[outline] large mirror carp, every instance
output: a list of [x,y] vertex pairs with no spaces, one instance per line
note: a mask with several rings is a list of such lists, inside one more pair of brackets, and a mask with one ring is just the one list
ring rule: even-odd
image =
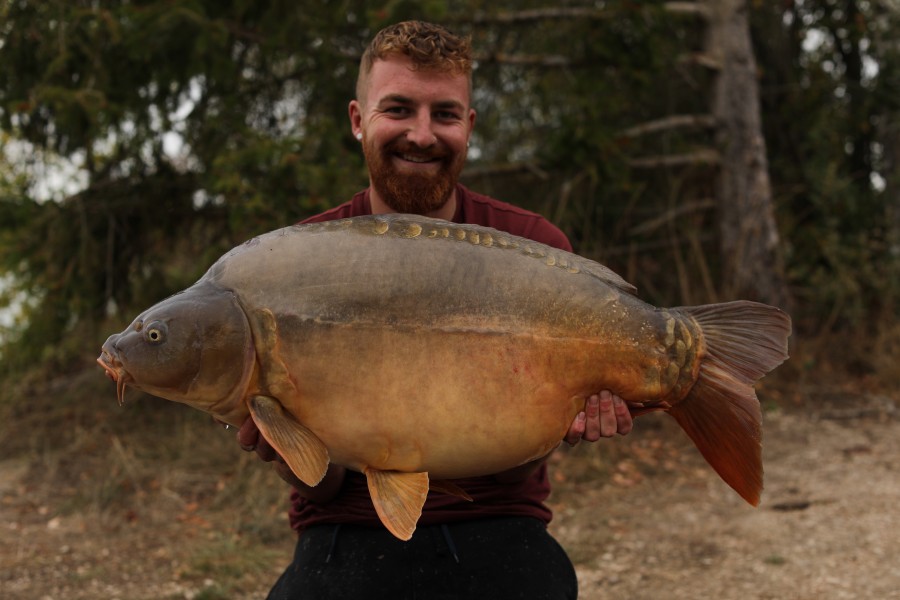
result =
[[283,228],[254,238],[221,257],[196,284],[144,311],[123,332],[108,337],[98,361],[116,383],[120,403],[127,385],[208,412],[221,421],[239,427],[248,415],[301,481],[316,486],[330,461],[365,474],[376,510],[385,526],[401,540],[411,537],[429,488],[454,492],[453,479],[500,472],[546,455],[559,444],[588,396],[607,389],[625,399],[634,415],[660,410],[674,417],[719,475],[751,504],[757,504],[762,490],[761,414],[753,383],[786,359],[791,319],[777,308],[747,301],[677,308],[656,308],[636,298],[634,288],[598,262],[488,228],[406,215],[381,215]]

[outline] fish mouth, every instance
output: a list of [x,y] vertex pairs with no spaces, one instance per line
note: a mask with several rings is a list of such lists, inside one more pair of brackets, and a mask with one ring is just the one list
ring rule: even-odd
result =
[[107,377],[116,383],[117,401],[121,407],[124,403],[125,385],[132,382],[132,377],[125,369],[123,365],[114,356],[104,349],[96,361],[105,371]]

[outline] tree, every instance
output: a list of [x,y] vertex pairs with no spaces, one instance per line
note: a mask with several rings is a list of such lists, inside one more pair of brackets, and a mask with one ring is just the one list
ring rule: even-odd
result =
[[279,220],[283,225],[345,196],[364,182],[361,162],[345,129],[345,98],[352,85],[362,27],[350,24],[350,15],[364,15],[360,6],[306,11],[277,3],[210,2],[90,2],[4,2],[0,16],[0,126],[23,143],[38,162],[56,157],[82,168],[85,188],[54,203],[34,196],[32,185],[26,197],[8,195],[0,205],[0,266],[14,277],[15,287],[36,300],[21,349],[4,357],[7,365],[70,355],[73,349],[57,340],[95,339],[100,322],[118,319],[192,281],[219,253]]
[[[783,252],[786,280],[813,326],[831,327],[831,314],[859,316],[890,307],[890,267],[884,196],[870,184],[881,175],[885,190],[897,189],[888,174],[894,159],[890,123],[896,121],[897,51],[889,32],[897,11],[879,2],[816,0],[792,3],[635,2],[618,0],[551,5],[542,1],[367,2],[162,0],[81,2],[11,0],[0,5],[0,131],[24,151],[0,167],[0,268],[7,276],[7,296],[26,295],[31,316],[15,350],[3,355],[7,368],[92,352],[100,338],[155,300],[192,282],[222,251],[259,232],[281,226],[345,199],[367,182],[361,156],[345,120],[362,46],[383,24],[409,18],[433,19],[472,37],[477,56],[475,105],[478,119],[465,181],[487,193],[544,213],[564,229],[580,253],[605,262],[639,287],[642,297],[659,304],[693,304],[745,295],[780,303],[779,250]],[[37,192],[43,164],[55,161],[77,167],[81,186],[49,200]],[[714,53],[705,43],[707,31],[724,31],[725,24],[745,33],[719,37]],[[754,69],[744,26],[716,11],[729,8],[736,18],[750,17]],[[754,83],[760,83],[762,143],[752,101]],[[765,208],[767,166],[774,203]],[[735,103],[727,100],[738,85],[748,86]],[[724,49],[739,42],[744,61]]]
[[785,3],[763,3],[751,15],[761,66],[761,93],[764,133],[769,146],[770,166],[780,228],[784,236],[788,272],[798,304],[806,307],[801,316],[805,328],[824,331],[845,327],[890,330],[887,324],[896,319],[898,262],[890,242],[890,190],[898,175],[884,158],[891,122],[896,122],[898,90],[896,32],[900,14],[894,4],[883,2],[808,1]]
[[706,52],[717,61],[713,91],[712,112],[717,125],[716,144],[721,159],[717,187],[721,245],[724,257],[724,285],[728,296],[756,299],[788,309],[790,305],[788,290],[784,275],[779,232],[775,221],[765,141],[761,123],[756,63],[751,42],[746,0],[724,0],[705,3],[710,17]]

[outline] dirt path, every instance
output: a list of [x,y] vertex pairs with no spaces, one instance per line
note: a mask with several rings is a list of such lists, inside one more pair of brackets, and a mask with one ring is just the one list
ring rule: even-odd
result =
[[[555,491],[552,499],[556,515],[552,528],[577,565],[583,599],[741,599],[816,600],[900,598],[900,424],[895,401],[879,399],[836,411],[774,411],[765,416],[766,491],[760,508],[748,507],[712,473],[682,434],[666,418],[640,420],[638,431],[601,452],[583,447],[554,456]],[[108,599],[182,599],[261,598],[291,553],[292,543],[279,500],[259,500],[250,511],[235,500],[279,483],[259,475],[256,463],[240,459],[235,473],[233,453],[224,452],[231,471],[222,478],[170,472],[164,480],[140,480],[138,456],[117,463],[128,476],[109,479],[128,500],[77,506],[86,489],[110,485],[73,468],[71,485],[48,484],[34,467],[35,458],[0,461],[0,597],[7,600]],[[116,440],[84,446],[106,456],[122,446]],[[220,443],[230,450],[232,439]]]
[[[900,423],[897,419],[855,418],[812,420],[805,414],[774,414],[767,417],[765,438],[766,490],[759,509],[750,508],[716,478],[690,450],[678,473],[646,478],[627,489],[611,487],[591,493],[560,511],[554,527],[564,546],[576,549],[582,599],[693,599],[697,598],[799,600],[900,598]],[[587,541],[591,529],[599,534]]]

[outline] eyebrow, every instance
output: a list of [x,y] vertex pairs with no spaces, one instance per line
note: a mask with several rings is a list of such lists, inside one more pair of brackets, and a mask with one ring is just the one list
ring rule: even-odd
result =
[[[416,103],[413,99],[400,94],[389,94],[379,100],[377,106],[394,103],[404,105],[413,105]],[[432,105],[433,108],[442,109],[451,109],[464,110],[465,106],[461,102],[454,100],[443,100],[437,102]]]

